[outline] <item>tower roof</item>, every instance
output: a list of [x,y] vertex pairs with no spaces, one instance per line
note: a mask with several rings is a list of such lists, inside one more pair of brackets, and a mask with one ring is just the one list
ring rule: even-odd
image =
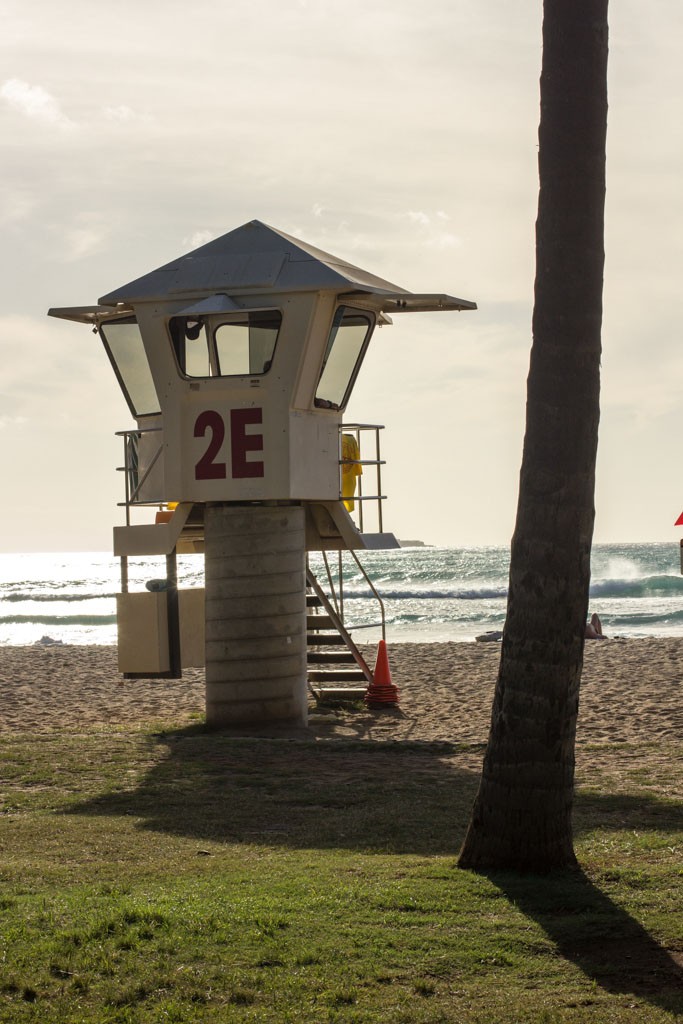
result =
[[443,294],[413,293],[257,220],[253,220],[160,267],[100,297],[99,305],[49,309],[49,315],[82,322],[95,323],[116,316],[132,315],[134,304],[164,300],[188,300],[188,312],[221,312],[235,307],[231,295],[294,293],[329,290],[347,298],[360,297],[382,313],[419,311],[474,310],[477,303]]
[[257,220],[253,220],[168,263],[163,266],[108,293],[98,301],[105,306],[174,298],[195,298],[220,294],[254,292],[289,293],[330,289],[342,293],[358,292],[381,297],[380,308],[397,312],[412,309],[475,309],[477,304],[447,296],[417,295]]

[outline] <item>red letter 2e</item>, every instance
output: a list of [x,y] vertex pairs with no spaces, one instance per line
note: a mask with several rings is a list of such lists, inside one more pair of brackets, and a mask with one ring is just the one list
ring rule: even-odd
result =
[[240,409],[232,409],[230,415],[231,435],[232,479],[264,477],[264,461],[247,461],[246,454],[251,451],[263,451],[263,434],[247,434],[245,429],[248,424],[262,424],[262,408],[244,408]]
[[196,480],[221,479],[226,479],[226,463],[214,461],[220,450],[225,436],[225,424],[219,413],[213,410],[205,410],[197,418],[194,429],[194,437],[204,437],[207,431],[211,431],[211,439],[203,456],[197,463],[195,469],[195,476]]
[[[247,424],[262,424],[262,408],[247,408],[245,409],[234,409],[230,411],[230,424],[232,471],[231,475],[233,479],[248,478],[262,478],[264,474],[264,461],[247,461],[247,452],[263,451],[263,434],[246,434]],[[194,437],[203,437],[210,431],[210,439],[204,454],[197,463],[195,469],[195,479],[200,480],[226,479],[226,462],[217,460],[225,438],[225,423],[220,413],[214,410],[204,410],[195,421]]]

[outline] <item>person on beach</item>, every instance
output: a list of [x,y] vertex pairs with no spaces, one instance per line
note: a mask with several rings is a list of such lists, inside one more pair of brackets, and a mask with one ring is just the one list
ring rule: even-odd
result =
[[597,614],[593,613],[590,619],[586,624],[585,631],[585,638],[590,639],[597,639],[601,640],[606,639],[602,631],[602,627],[601,622]]

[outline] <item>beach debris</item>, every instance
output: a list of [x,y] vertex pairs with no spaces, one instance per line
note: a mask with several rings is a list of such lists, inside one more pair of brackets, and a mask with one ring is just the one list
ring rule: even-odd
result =
[[476,641],[481,643],[486,642],[497,642],[502,640],[503,635],[502,631],[495,630],[493,631],[487,631],[486,633],[476,636]]
[[55,639],[47,635],[43,635],[39,640],[35,641],[35,645],[42,645],[46,646],[53,645],[62,645],[63,641],[60,639]]

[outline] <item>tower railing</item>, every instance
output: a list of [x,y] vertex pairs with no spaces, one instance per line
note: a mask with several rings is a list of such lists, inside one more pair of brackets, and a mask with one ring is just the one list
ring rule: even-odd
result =
[[[358,530],[363,534],[368,515],[365,511],[368,502],[375,504],[379,533],[383,532],[382,502],[387,498],[382,492],[382,467],[387,463],[381,458],[380,437],[381,425],[351,423],[340,426],[339,497],[348,509],[351,502],[357,510]],[[384,603],[355,550],[350,547],[337,550],[336,567],[325,549],[321,551],[323,574],[326,580],[326,599],[335,610],[345,637],[349,640],[352,633],[375,628],[381,629],[382,640],[386,638],[386,620]],[[125,509],[126,526],[131,526],[131,508],[158,507],[167,501],[160,486],[158,495],[154,493],[152,475],[162,456],[163,446],[160,426],[119,431],[114,435],[123,439],[123,465],[117,467],[117,471],[124,474],[125,500],[117,504]],[[366,589],[365,599],[374,600],[377,613],[370,622],[349,622],[348,596],[345,592],[344,563],[352,559]],[[344,494],[343,467],[349,464],[360,467],[361,472],[356,476],[357,487],[353,495]],[[345,433],[354,437],[359,457],[355,459],[342,459],[342,438]],[[122,591],[127,592],[127,557],[122,559]]]
[[161,504],[164,500],[162,496],[140,498],[141,491],[150,479],[152,472],[159,461],[164,446],[160,442],[157,448],[146,454],[146,464],[141,468],[140,461],[140,443],[143,436],[157,433],[161,434],[161,427],[118,431],[115,436],[123,438],[124,454],[124,465],[117,467],[117,471],[124,473],[125,489],[125,501],[117,503],[119,507],[125,507],[126,513],[126,525],[130,526],[130,509],[134,506],[153,506]]
[[[382,492],[382,467],[387,463],[381,458],[380,441],[380,431],[385,430],[383,425],[357,423],[345,423],[340,426],[340,495],[349,511],[355,511],[355,503],[358,502],[358,527],[361,533],[365,532],[366,503],[370,502],[376,505],[378,532],[383,533],[382,502],[387,498]],[[349,467],[359,467],[360,471],[357,475],[357,491],[353,494],[344,494],[344,466]],[[343,458],[343,444],[344,434],[353,438],[358,454],[358,458]],[[371,482],[362,483],[366,467],[370,469]]]
[[[383,533],[383,513],[382,504],[386,497],[382,492],[382,467],[387,463],[381,456],[380,432],[384,429],[383,425],[356,423],[343,423],[339,429],[339,498],[345,503],[347,510],[356,512],[359,532],[364,533],[368,514],[368,502],[375,507],[378,532]],[[156,447],[152,443],[146,447],[143,464],[141,457],[142,440],[162,432],[160,426],[119,431],[114,435],[123,439],[123,465],[117,467],[117,471],[124,473],[125,491],[125,500],[117,505],[126,509],[126,525],[130,525],[130,507],[157,506],[166,500],[161,492],[157,495],[146,493],[154,470],[161,458],[163,450],[161,439]],[[359,467],[354,476],[357,485],[353,493],[344,493],[344,467]],[[353,438],[359,458],[342,458],[342,449],[344,434]]]

